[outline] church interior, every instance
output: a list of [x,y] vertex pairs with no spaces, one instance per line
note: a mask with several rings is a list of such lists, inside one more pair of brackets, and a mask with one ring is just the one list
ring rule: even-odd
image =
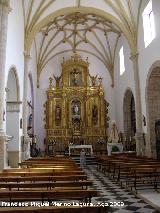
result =
[[160,35],[159,14],[160,0],[69,0],[0,0],[0,212],[26,212],[85,213],[100,213],[107,212],[128,213],[137,212],[156,213],[160,212],[160,50]]

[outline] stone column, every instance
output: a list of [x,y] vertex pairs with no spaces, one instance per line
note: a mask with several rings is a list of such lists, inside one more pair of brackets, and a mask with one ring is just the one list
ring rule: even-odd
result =
[[137,155],[144,155],[144,147],[143,134],[142,119],[142,115],[141,98],[140,81],[139,76],[139,72],[138,57],[138,53],[134,54],[132,54],[130,58],[132,60],[133,66],[134,75],[135,87],[135,96],[136,104],[135,102],[136,110],[136,149]]
[[24,52],[24,81],[23,85],[24,83],[23,92],[23,99],[22,116],[22,120],[23,136],[23,152],[24,152],[21,158],[23,159],[21,160],[24,160],[30,157],[30,139],[27,133],[27,114],[28,106],[27,99],[28,91],[27,93],[28,89],[28,84],[29,80],[28,76],[29,70],[30,54],[26,52]]
[[9,4],[9,0],[0,0],[0,169],[2,169],[5,167],[6,161],[5,157],[6,155],[5,141],[6,137],[5,138],[4,122],[4,118],[5,100],[5,72],[6,54],[6,47],[7,37],[8,19],[8,14],[10,10]]
[[27,134],[27,112],[28,106],[27,99],[28,91],[27,93],[28,89],[29,76],[28,78],[29,70],[30,55],[29,54],[25,52],[24,55],[24,80],[23,85],[24,83],[23,87],[24,85],[23,90],[23,109],[22,111],[23,115],[22,119],[23,135],[26,136]]

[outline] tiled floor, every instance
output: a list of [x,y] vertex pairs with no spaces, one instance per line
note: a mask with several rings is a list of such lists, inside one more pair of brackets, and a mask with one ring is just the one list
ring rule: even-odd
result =
[[110,212],[121,213],[134,213],[132,212],[141,213],[158,213],[159,211],[155,209],[150,205],[143,200],[137,197],[132,193],[129,191],[125,189],[120,187],[121,186],[113,182],[102,174],[101,172],[97,171],[96,167],[92,166],[88,166],[85,170],[85,171],[90,179],[94,180],[94,183],[93,187],[101,192],[101,196],[97,198],[92,198],[92,203],[96,204],[97,205],[108,205],[112,208],[110,208]]

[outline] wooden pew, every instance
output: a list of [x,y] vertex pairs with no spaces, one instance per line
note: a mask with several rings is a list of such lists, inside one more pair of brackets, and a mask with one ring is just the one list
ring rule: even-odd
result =
[[[50,206],[48,207],[25,207],[19,208],[21,207],[7,208],[2,208],[1,207],[0,212],[9,213],[54,213],[87,213],[107,213],[109,209],[110,208],[106,206],[106,207],[88,206],[86,207],[82,206]],[[70,204],[69,202],[68,204]],[[76,203],[74,204],[76,205]]]
[[77,167],[77,165],[73,165],[75,164],[71,165],[67,165],[59,164],[60,165],[54,164],[49,163],[51,164],[46,164],[38,163],[40,164],[36,163],[32,163],[31,165],[27,165],[27,168],[64,168],[68,169],[71,168],[75,168],[75,169],[80,167]]
[[143,166],[139,166],[134,168],[131,168],[131,174],[132,174],[130,178],[128,179],[126,183],[128,187],[129,187],[137,193],[137,191],[143,189],[147,187],[149,189],[151,188],[155,190],[156,192],[159,187],[160,183],[160,164],[159,166],[155,165],[156,166],[150,165],[144,167]]
[[66,175],[64,176],[28,176],[22,177],[16,176],[12,177],[14,176],[8,177],[0,177],[0,182],[14,182],[18,183],[23,182],[35,182],[42,181],[40,182],[44,181],[47,182],[64,181],[72,181],[87,180],[87,175]]
[[69,171],[50,172],[43,171],[39,172],[6,172],[0,173],[0,177],[9,176],[7,177],[11,176],[9,177],[14,176],[57,176],[72,175],[83,175],[85,174],[84,171],[71,171],[67,170]]
[[155,190],[157,189],[160,182],[160,161],[154,159],[143,157],[137,157],[129,156],[121,154],[122,155],[106,156],[102,156],[99,161],[100,163],[100,167],[98,167],[103,171],[107,172],[109,176],[110,177],[114,180],[118,181],[122,185],[124,185],[131,188],[132,191],[133,187],[137,193],[137,188],[142,188],[143,190],[144,186],[146,186],[154,188]]
[[4,170],[0,175],[0,185],[1,189],[0,194],[0,200],[4,202],[18,202],[39,201],[43,203],[45,201],[51,202],[57,200],[64,200],[68,201],[73,200],[82,200],[86,202],[91,202],[91,198],[94,196],[98,196],[98,192],[96,190],[90,189],[88,191],[87,187],[92,185],[92,181],[87,179],[87,177],[82,169],[77,166],[74,161],[68,158],[66,159],[53,158],[49,159],[40,158],[38,159],[30,159],[24,162],[23,163],[32,168],[10,169]]
[[59,167],[47,168],[49,167],[41,168],[42,167],[38,168],[40,167],[34,168],[25,168],[21,169],[23,168],[6,169],[3,170],[4,173],[19,172],[64,172],[69,170],[72,171],[76,172],[76,171],[80,172],[78,171],[83,171],[82,168],[78,167],[61,167],[57,166]]
[[77,165],[73,162],[60,162],[46,161],[43,162],[39,161],[41,162],[34,161],[31,161],[27,162],[23,162],[18,164],[21,166],[32,166],[34,164],[39,164],[52,165],[57,166],[55,165],[69,166],[73,166]]
[[61,165],[59,164],[64,165],[75,165],[75,163],[72,159],[68,158],[60,158],[54,157],[56,158],[32,158],[24,161],[20,163],[19,164],[19,165],[25,167],[23,166],[28,166],[28,167],[32,165],[33,164],[38,164],[36,163],[40,164],[38,163],[48,164]]
[[40,191],[0,191],[0,201],[7,202],[21,202],[36,201],[40,201],[42,202],[47,201],[51,203],[53,201],[58,200],[83,200],[83,201],[91,203],[91,198],[94,197],[98,196],[98,194],[97,190],[93,190],[91,189],[89,190],[58,190],[52,191],[54,190]]
[[45,189],[50,190],[48,189],[52,190],[54,188],[61,188],[66,189],[64,188],[69,188],[73,190],[79,188],[84,189],[84,186],[86,190],[88,186],[92,186],[93,181],[85,180],[87,181],[65,181],[47,182],[42,182],[18,183],[0,183],[0,189],[5,189],[10,191],[15,189],[19,191],[20,189],[25,190],[23,189],[34,190],[36,189],[39,190]]

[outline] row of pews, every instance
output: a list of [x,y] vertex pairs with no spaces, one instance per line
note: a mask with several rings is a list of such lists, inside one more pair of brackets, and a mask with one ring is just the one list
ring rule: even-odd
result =
[[121,154],[117,154],[110,156],[99,156],[97,161],[98,163],[98,169],[101,171],[110,178],[137,193],[137,190],[152,188],[156,190],[158,190],[158,189],[160,185],[160,161],[153,159],[145,157],[142,157],[127,153],[119,153]]
[[0,206],[1,204],[0,212],[33,212],[31,213],[52,212],[61,213],[63,212],[72,213],[86,212],[99,213],[108,212],[108,207],[100,207],[92,203],[92,197],[96,197],[100,195],[96,190],[92,189],[93,181],[88,179],[85,173],[71,158],[58,156],[59,157],[43,158],[42,157],[36,158],[31,158],[21,163],[19,168],[4,169],[0,174]]

